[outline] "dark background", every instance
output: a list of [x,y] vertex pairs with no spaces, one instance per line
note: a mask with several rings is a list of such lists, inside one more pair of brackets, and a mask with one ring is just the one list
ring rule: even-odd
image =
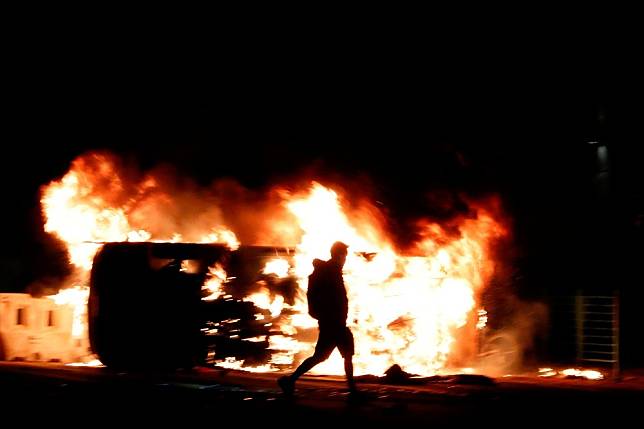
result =
[[[251,39],[242,41],[230,36],[196,52],[176,43],[121,42],[116,46],[108,39],[96,43],[40,38],[12,47],[7,62],[3,169],[5,231],[0,253],[2,291],[21,291],[34,280],[62,273],[59,247],[42,230],[38,201],[38,188],[65,173],[72,159],[88,150],[107,149],[136,162],[143,169],[168,161],[181,173],[207,184],[219,177],[233,177],[249,188],[262,188],[312,167],[321,175],[350,178],[369,177],[375,194],[398,224],[419,216],[448,217],[460,207],[438,208],[427,195],[437,191],[476,196],[498,193],[512,221],[515,287],[522,296],[537,298],[581,289],[618,290],[641,298],[644,200],[642,164],[642,93],[635,61],[594,40],[553,50],[549,47],[519,45],[503,50],[473,39],[458,47],[396,41],[344,42]],[[609,179],[601,178],[596,148],[607,147]]]

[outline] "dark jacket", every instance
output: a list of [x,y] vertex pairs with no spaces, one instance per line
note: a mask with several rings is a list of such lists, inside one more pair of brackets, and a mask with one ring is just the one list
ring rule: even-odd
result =
[[309,307],[309,313],[321,323],[346,324],[348,312],[348,301],[347,294],[342,275],[342,268],[330,261],[323,261],[319,259],[313,260],[314,270],[309,277],[307,296]]

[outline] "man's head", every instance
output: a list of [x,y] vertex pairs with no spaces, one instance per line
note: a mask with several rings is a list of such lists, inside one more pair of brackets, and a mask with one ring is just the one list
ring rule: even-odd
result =
[[342,242],[338,241],[332,245],[331,250],[331,260],[338,264],[341,268],[344,266],[348,252],[348,245]]

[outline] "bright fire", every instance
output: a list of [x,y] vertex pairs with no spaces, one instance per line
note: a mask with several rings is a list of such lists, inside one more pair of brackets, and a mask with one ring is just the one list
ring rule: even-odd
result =
[[[446,367],[459,341],[475,342],[477,318],[481,328],[487,314],[477,312],[477,299],[496,268],[490,247],[507,232],[497,218],[493,203],[475,206],[474,212],[445,225],[424,221],[417,224],[418,240],[411,248],[400,250],[386,231],[381,215],[372,205],[365,203],[358,207],[345,207],[343,198],[331,189],[314,182],[305,192],[296,194],[282,193],[289,220],[275,220],[275,230],[290,224],[299,240],[291,262],[279,258],[268,261],[262,272],[282,278],[291,275],[297,278],[299,289],[294,305],[288,305],[282,296],[265,288],[245,298],[271,314],[269,348],[273,353],[270,363],[255,370],[264,371],[295,364],[312,352],[314,345],[309,334],[317,324],[308,314],[306,299],[307,277],[312,271],[314,258],[328,259],[331,243],[341,240],[350,246],[344,274],[350,305],[348,323],[354,333],[356,345],[355,368],[357,374],[381,374],[395,362],[411,373],[430,375]],[[42,204],[46,229],[67,244],[71,264],[86,275],[91,268],[92,259],[103,241],[161,241],[224,242],[233,250],[239,246],[238,237],[217,218],[199,222],[167,220],[168,213],[176,213],[178,203],[162,189],[157,178],[150,175],[138,180],[125,179],[111,155],[91,154],[74,160],[71,170],[62,178],[43,188]],[[225,295],[226,271],[218,265],[210,268],[210,275],[204,287],[210,294],[208,300]],[[336,351],[331,359],[315,368],[316,373],[341,374],[343,366],[339,355]],[[239,361],[228,359],[220,363],[227,367],[243,367]]]
[[[491,241],[505,233],[504,229],[486,212],[481,209],[476,217],[464,220],[460,226],[460,236],[451,239],[439,225],[426,223],[420,226],[422,239],[413,250],[415,256],[399,255],[380,225],[365,211],[353,214],[352,220],[344,211],[337,193],[315,182],[305,195],[288,198],[285,202],[290,211],[294,214],[303,233],[294,258],[294,271],[298,279],[301,292],[300,299],[295,305],[296,314],[282,319],[281,329],[286,332],[297,332],[315,327],[315,321],[308,316],[305,296],[307,277],[312,271],[312,262],[314,258],[328,259],[331,244],[339,239],[351,247],[343,273],[350,305],[348,322],[356,339],[355,369],[357,374],[381,374],[396,362],[408,372],[420,374],[434,374],[446,365],[459,328],[463,327],[474,312],[477,296],[494,269],[493,262],[488,252]],[[329,360],[314,368],[314,372],[339,374],[343,373],[343,362],[337,350]],[[312,353],[313,345],[294,347],[288,344],[284,348],[302,356]],[[282,353],[279,357],[282,363],[285,357]]]
[[581,370],[573,368],[566,369],[562,371],[561,370],[561,374],[566,376],[581,377],[586,378],[590,380],[596,380],[603,379],[603,375],[601,372],[593,370]]
[[273,274],[281,278],[287,277],[290,269],[290,266],[287,260],[278,258],[276,258],[267,262],[263,270],[263,274]]
[[552,377],[557,375],[557,372],[555,371],[551,368],[539,368],[538,372],[540,377]]
[[225,293],[223,292],[222,286],[225,282],[227,278],[227,275],[224,269],[221,265],[217,263],[213,267],[209,267],[209,272],[208,277],[202,288],[202,289],[207,291],[210,294],[203,298],[205,300],[215,300]]
[[67,364],[68,366],[83,367],[103,367],[104,365],[97,359],[93,359],[93,360],[86,362],[75,362]]
[[58,305],[69,305],[73,307],[73,313],[72,336],[78,338],[87,335],[86,329],[87,325],[87,305],[89,294],[89,288],[81,286],[75,286],[70,288],[61,290],[58,294],[47,297],[51,299]]
[[476,326],[477,329],[481,330],[485,328],[487,324],[488,317],[487,316],[487,312],[485,309],[482,309],[478,310],[478,320]]
[[[126,181],[113,158],[105,154],[95,153],[74,160],[71,170],[59,181],[54,181],[43,189],[41,201],[45,220],[45,231],[52,233],[66,243],[71,264],[87,272],[91,269],[93,258],[102,242],[131,241],[163,241],[170,242],[185,241],[206,243],[211,242],[227,243],[233,249],[238,247],[239,243],[234,233],[221,225],[198,222],[198,228],[194,228],[187,222],[178,230],[168,231],[166,224],[177,225],[176,219],[164,213],[173,213],[177,204],[161,189],[157,179],[151,176],[133,184]],[[156,213],[160,219],[151,218]]]
[[539,377],[554,377],[558,375],[568,377],[585,378],[589,380],[600,380],[604,378],[604,376],[601,372],[594,370],[582,370],[574,368],[570,368],[559,371],[555,370],[551,368],[539,368]]
[[[199,220],[197,228],[189,224],[178,231],[169,231],[165,224],[177,224],[171,219],[154,219],[151,214],[164,212],[164,208],[170,211],[174,206],[171,197],[161,190],[157,179],[148,176],[133,184],[123,177],[124,173],[117,167],[115,158],[106,154],[94,153],[76,159],[67,173],[61,180],[52,182],[42,189],[41,205],[45,221],[44,230],[55,235],[66,244],[70,262],[74,270],[74,286],[49,297],[57,303],[74,306],[73,337],[87,336],[87,302],[89,294],[89,274],[94,256],[103,242],[122,241],[156,241],[175,242],[182,241],[184,236],[193,241],[202,243],[217,242],[226,244],[232,249],[237,249],[239,243],[234,233],[217,222],[210,223]],[[210,291],[210,299],[216,299],[221,284],[225,279],[225,273],[220,266],[210,267],[210,276],[204,287]]]

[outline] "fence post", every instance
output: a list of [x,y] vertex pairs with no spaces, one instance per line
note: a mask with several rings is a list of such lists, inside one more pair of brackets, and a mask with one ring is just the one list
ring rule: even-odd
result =
[[614,339],[613,346],[614,359],[613,366],[613,377],[615,381],[620,381],[621,379],[620,348],[620,295],[618,290],[614,290],[613,297],[614,306],[613,309],[613,335]]
[[584,326],[584,297],[581,290],[578,290],[575,297],[575,305],[576,335],[577,345],[576,349],[577,353],[577,360],[580,361],[583,359]]

